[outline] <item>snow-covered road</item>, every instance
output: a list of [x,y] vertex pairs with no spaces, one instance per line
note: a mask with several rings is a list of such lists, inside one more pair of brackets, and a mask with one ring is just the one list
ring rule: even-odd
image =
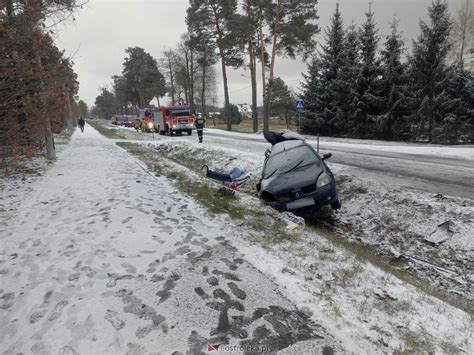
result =
[[[474,199],[474,147],[455,147],[429,146],[418,144],[405,144],[368,141],[364,144],[360,141],[325,138],[320,141],[320,149],[325,152],[333,152],[331,162],[353,167],[357,169],[360,176],[366,176],[397,185],[407,186],[425,191]],[[212,143],[234,148],[247,152],[256,153],[261,157],[269,145],[261,135],[235,133],[212,129],[206,129],[205,134]],[[315,137],[308,137],[308,142],[316,146]]]
[[181,197],[166,178],[150,175],[128,154],[87,126],[85,133],[76,132],[56,163],[39,182],[34,192],[23,198],[16,215],[2,231],[0,255],[0,353],[75,354],[172,352],[191,353],[206,351],[208,344],[270,345],[273,350],[291,347],[295,353],[303,353],[311,349],[320,353],[326,345],[338,352],[341,348],[339,341],[282,295],[272,279],[254,268],[228,239],[232,235],[231,226],[214,225],[204,210],[191,200]]

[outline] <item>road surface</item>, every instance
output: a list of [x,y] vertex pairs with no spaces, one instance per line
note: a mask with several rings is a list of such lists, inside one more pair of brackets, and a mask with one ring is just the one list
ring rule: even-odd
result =
[[[449,195],[474,199],[474,160],[463,159],[458,157],[449,157],[420,154],[402,153],[394,151],[377,150],[367,145],[367,149],[357,146],[334,144],[325,140],[320,143],[320,151],[333,153],[330,162],[352,167],[359,176],[379,179],[389,184],[397,184],[437,194]],[[212,144],[220,144],[226,147],[231,147],[263,156],[269,145],[262,137],[250,137],[246,135],[222,133],[217,130],[207,129],[205,133],[205,140],[212,140]],[[316,143],[312,138],[309,143],[316,147]],[[398,149],[395,144],[393,150]]]

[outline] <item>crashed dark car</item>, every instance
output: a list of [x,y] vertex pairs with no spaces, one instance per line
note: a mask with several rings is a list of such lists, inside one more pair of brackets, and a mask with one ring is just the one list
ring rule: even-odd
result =
[[318,210],[325,205],[329,205],[334,209],[339,209],[341,206],[338,196],[335,179],[331,171],[324,161],[332,156],[330,152],[320,157],[316,151],[302,139],[298,139],[298,134],[288,134],[286,139],[284,134],[274,134],[266,139],[273,144],[271,150],[267,150],[261,178],[257,186],[259,196],[269,205],[281,211],[289,211],[298,214],[307,214]]

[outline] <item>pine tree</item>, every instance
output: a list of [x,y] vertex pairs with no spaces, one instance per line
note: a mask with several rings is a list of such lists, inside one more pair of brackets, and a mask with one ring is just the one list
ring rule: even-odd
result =
[[[305,128],[312,132],[319,130],[324,135],[334,135],[338,133],[338,118],[337,111],[340,99],[339,91],[340,87],[340,82],[341,68],[344,64],[344,32],[343,21],[339,9],[339,5],[337,2],[336,9],[331,19],[331,23],[326,30],[325,43],[322,48],[319,59],[314,59],[309,69],[309,74],[305,86],[304,95],[307,102]],[[319,91],[313,92],[309,92],[308,88],[316,89],[316,85]]]
[[446,144],[469,143],[474,142],[474,76],[463,68],[463,63],[459,62],[449,67],[447,74],[446,89],[439,95],[438,100],[442,109],[440,115],[442,118],[441,122],[434,128],[433,135],[433,141]]
[[319,58],[315,56],[308,65],[308,73],[303,75],[305,81],[301,84],[303,89],[302,97],[305,103],[305,108],[302,113],[300,130],[302,132],[312,134],[316,134],[325,123],[319,114],[322,106],[321,95],[323,88],[321,81],[320,70],[321,72],[321,62]]
[[384,100],[382,114],[377,117],[376,122],[376,136],[378,139],[391,140],[409,140],[409,130],[405,120],[407,113],[407,83],[409,80],[406,69],[406,64],[402,63],[401,59],[404,49],[404,44],[398,29],[398,20],[394,17],[391,27],[391,34],[387,36],[384,44],[384,48],[381,52],[382,68],[382,77],[381,82],[382,96]]
[[341,71],[340,79],[338,79],[338,109],[335,119],[340,135],[349,136],[354,123],[352,120],[352,110],[354,106],[354,100],[356,92],[356,79],[359,68],[359,37],[354,22],[346,31],[344,42],[344,62]]
[[356,93],[353,107],[354,135],[360,138],[369,138],[374,136],[374,117],[379,115],[383,104],[383,100],[380,96],[379,79],[378,77],[381,73],[380,62],[377,56],[377,52],[379,37],[377,33],[378,31],[374,18],[374,13],[370,6],[368,12],[366,12],[366,21],[361,27],[359,32],[360,50],[360,68],[357,75]]
[[412,74],[414,80],[415,98],[415,122],[417,126],[415,137],[420,136],[427,135],[429,143],[433,141],[433,135],[435,126],[441,123],[444,117],[442,113],[446,112],[447,108],[443,107],[446,103],[445,97],[441,95],[446,88],[447,71],[446,58],[450,48],[449,39],[451,24],[446,1],[442,0],[434,0],[429,9],[430,24],[420,21],[421,34],[413,44],[413,52],[411,60]]

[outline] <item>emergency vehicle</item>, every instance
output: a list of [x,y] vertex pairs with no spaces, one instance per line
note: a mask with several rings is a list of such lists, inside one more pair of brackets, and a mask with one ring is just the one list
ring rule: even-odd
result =
[[158,132],[158,128],[155,122],[153,115],[153,108],[147,108],[149,109],[140,110],[139,113],[139,117],[141,117],[140,128],[141,128],[142,132]]
[[133,121],[135,117],[136,116],[130,115],[121,115],[117,114],[112,117],[112,124],[117,125],[129,127],[133,127]]
[[192,135],[192,130],[195,129],[194,122],[194,117],[188,105],[173,105],[166,107],[155,107],[154,110],[153,120],[156,128],[161,135],[168,134],[171,136],[174,134],[181,134],[186,131],[188,135]]

